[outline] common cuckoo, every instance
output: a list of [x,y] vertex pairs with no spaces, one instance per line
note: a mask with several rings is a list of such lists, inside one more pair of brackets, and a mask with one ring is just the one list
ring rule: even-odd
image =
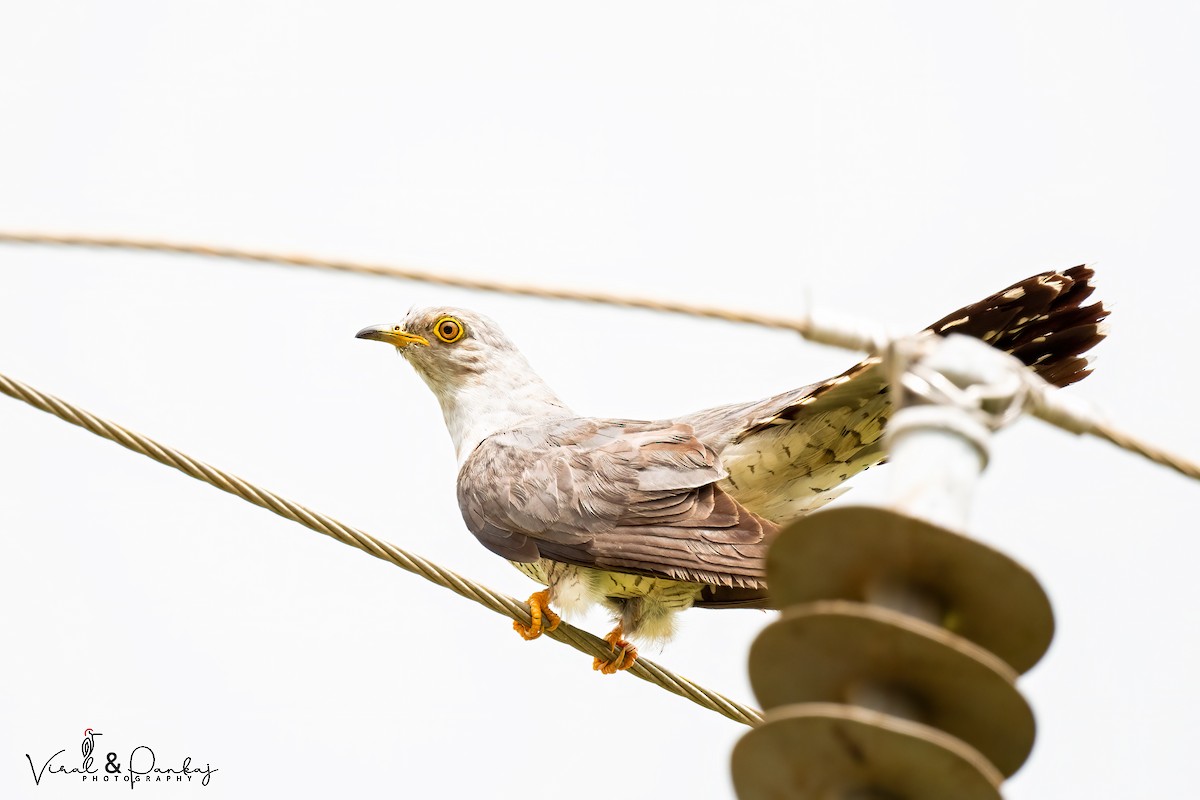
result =
[[[869,358],[836,377],[758,401],[728,405],[661,422],[589,418],[576,415],[536,373],[495,322],[471,310],[440,308],[413,309],[401,324],[367,327],[356,336],[393,344],[436,394],[459,460],[457,497],[466,525],[484,546],[546,588],[529,597],[533,625],[513,625],[528,640],[560,624],[551,605],[568,614],[599,603],[614,617],[610,658],[595,660],[594,668],[609,674],[633,665],[637,649],[624,638],[669,639],[676,613],[690,607],[770,607],[765,574],[766,549],[779,527],[830,501],[849,477],[884,460],[881,438],[891,407],[879,358]],[[1084,354],[1105,335],[1100,321],[1109,313],[1102,303],[1084,304],[1093,291],[1091,269],[1083,266],[1035,275],[930,325],[932,332],[970,334],[1011,353],[1055,386],[1066,386],[1090,374]]]

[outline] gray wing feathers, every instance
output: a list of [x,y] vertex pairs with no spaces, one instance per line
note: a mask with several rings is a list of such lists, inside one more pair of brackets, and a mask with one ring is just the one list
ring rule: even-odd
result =
[[733,587],[762,588],[767,538],[776,528],[747,511],[714,484],[726,476],[715,452],[696,438],[690,427],[684,424],[570,419],[547,421],[490,436],[466,459],[459,476],[459,501],[466,524],[486,547],[512,560],[531,561],[541,557],[591,567]]

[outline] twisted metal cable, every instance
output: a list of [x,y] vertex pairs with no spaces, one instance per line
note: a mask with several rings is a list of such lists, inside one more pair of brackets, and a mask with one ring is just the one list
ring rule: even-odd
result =
[[[422,577],[505,616],[529,625],[531,621],[528,605],[325,515],[305,507],[187,455],[0,373],[0,392],[57,417],[252,503]],[[761,712],[705,688],[647,659],[639,658],[627,672],[738,722],[753,726],[761,721]],[[610,645],[596,636],[563,622],[556,630],[543,632],[545,636],[567,644],[591,656],[604,658],[610,655]]]
[[1020,374],[1028,392],[1024,402],[1026,411],[1042,420],[1077,435],[1088,434],[1104,440],[1192,479],[1200,480],[1200,464],[1157,446],[1129,433],[1112,423],[1102,411],[1084,398],[1063,392],[1030,370],[1022,370]]
[[1121,448],[1135,453],[1193,479],[1200,480],[1200,465],[1194,462],[1165,450],[1131,435],[1105,422],[1095,422],[1090,433]]
[[0,243],[53,245],[151,251],[291,266],[325,269],[421,282],[471,290],[586,303],[595,303],[706,318],[796,332],[810,340],[843,348],[873,352],[879,349],[887,338],[883,333],[860,321],[814,319],[812,314],[800,319],[767,315],[760,312],[742,311],[600,292],[580,291],[442,274],[413,268],[194,244],[137,239],[12,232],[0,231]]
[[[466,289],[579,302],[597,303],[708,318],[793,331],[810,340],[848,349],[877,353],[883,352],[894,338],[862,321],[806,314],[804,318],[798,319],[605,293],[560,289],[446,275],[410,268],[172,242],[138,239],[0,231],[0,243],[55,245],[150,251],[325,269],[409,280]],[[1077,434],[1089,433],[1193,479],[1200,480],[1200,465],[1142,440],[1097,417],[1085,426],[1064,424],[1057,413],[1043,413],[1052,401],[1035,403],[1032,411],[1043,420]]]
[[0,232],[0,242],[42,244],[150,251],[323,269],[394,278],[474,290],[580,302],[594,302],[619,306],[713,318],[731,322],[754,324],[797,331],[803,334],[808,327],[805,321],[768,317],[755,313],[734,311],[604,293],[596,293],[534,286],[487,279],[452,276],[412,268],[321,258],[183,243],[134,239]]

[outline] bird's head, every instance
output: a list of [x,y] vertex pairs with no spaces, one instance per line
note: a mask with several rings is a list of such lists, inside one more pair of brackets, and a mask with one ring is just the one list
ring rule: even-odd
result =
[[454,392],[468,384],[486,383],[497,371],[509,371],[517,364],[524,366],[524,360],[496,323],[483,315],[469,310],[449,307],[413,308],[400,324],[370,326],[358,332],[357,338],[376,340],[393,345],[438,395]]
[[411,364],[437,397],[460,459],[466,458],[477,443],[497,431],[513,427],[531,419],[571,416],[570,410],[529,366],[528,362],[494,322],[482,314],[459,308],[435,307],[412,309],[401,323],[368,327],[358,332],[357,337],[390,343]]

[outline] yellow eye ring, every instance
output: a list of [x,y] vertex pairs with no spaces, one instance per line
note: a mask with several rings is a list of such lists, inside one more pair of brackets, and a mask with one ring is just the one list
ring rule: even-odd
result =
[[452,317],[447,316],[439,319],[434,326],[434,333],[437,339],[448,344],[453,343],[461,339],[465,334],[465,329],[460,321]]

